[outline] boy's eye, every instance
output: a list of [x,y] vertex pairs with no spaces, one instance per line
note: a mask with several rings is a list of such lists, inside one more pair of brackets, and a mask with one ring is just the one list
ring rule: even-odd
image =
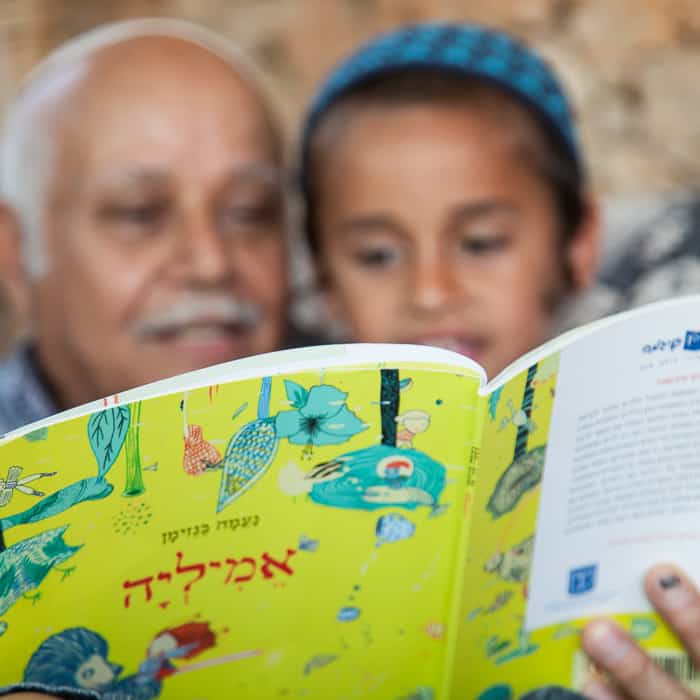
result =
[[370,248],[356,251],[353,256],[355,260],[359,265],[370,268],[379,269],[389,266],[397,261],[398,257],[398,253],[392,249],[386,248]]
[[492,254],[502,250],[508,245],[508,240],[505,235],[495,234],[474,234],[463,236],[459,241],[459,247],[460,251],[469,255],[474,255],[478,256]]

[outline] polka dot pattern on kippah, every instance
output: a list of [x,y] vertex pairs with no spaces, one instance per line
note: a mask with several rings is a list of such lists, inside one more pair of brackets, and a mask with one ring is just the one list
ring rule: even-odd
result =
[[365,45],[333,71],[314,98],[306,120],[302,140],[302,150],[305,154],[310,135],[319,118],[337,98],[355,86],[371,78],[412,67],[442,69],[492,81],[529,105],[559,135],[578,168],[580,164],[579,149],[570,107],[562,87],[545,61],[519,41],[503,32],[475,25],[430,23],[410,26],[382,36]]

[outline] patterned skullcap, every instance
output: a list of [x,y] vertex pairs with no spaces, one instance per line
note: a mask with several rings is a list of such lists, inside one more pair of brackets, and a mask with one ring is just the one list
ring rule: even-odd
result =
[[563,88],[545,61],[523,44],[504,32],[471,24],[425,23],[409,26],[381,36],[367,43],[334,70],[313,99],[302,133],[302,169],[306,167],[310,136],[324,113],[337,99],[356,87],[374,78],[412,68],[421,68],[446,71],[492,82],[533,110],[556,136],[571,157],[578,173],[582,175],[582,165],[571,110]]

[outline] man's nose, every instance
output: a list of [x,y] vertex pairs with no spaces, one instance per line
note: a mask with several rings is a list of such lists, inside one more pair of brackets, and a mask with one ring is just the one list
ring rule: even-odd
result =
[[190,281],[201,284],[217,284],[227,277],[230,271],[229,267],[228,242],[218,229],[214,221],[204,214],[190,214],[183,224],[180,234],[180,247],[179,254],[181,264],[186,271]]

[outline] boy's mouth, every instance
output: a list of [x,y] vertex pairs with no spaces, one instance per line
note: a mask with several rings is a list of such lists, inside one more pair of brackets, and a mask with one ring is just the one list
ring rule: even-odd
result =
[[409,342],[437,347],[455,352],[478,361],[482,355],[486,346],[485,340],[460,334],[433,334],[431,335],[425,335],[411,339]]

